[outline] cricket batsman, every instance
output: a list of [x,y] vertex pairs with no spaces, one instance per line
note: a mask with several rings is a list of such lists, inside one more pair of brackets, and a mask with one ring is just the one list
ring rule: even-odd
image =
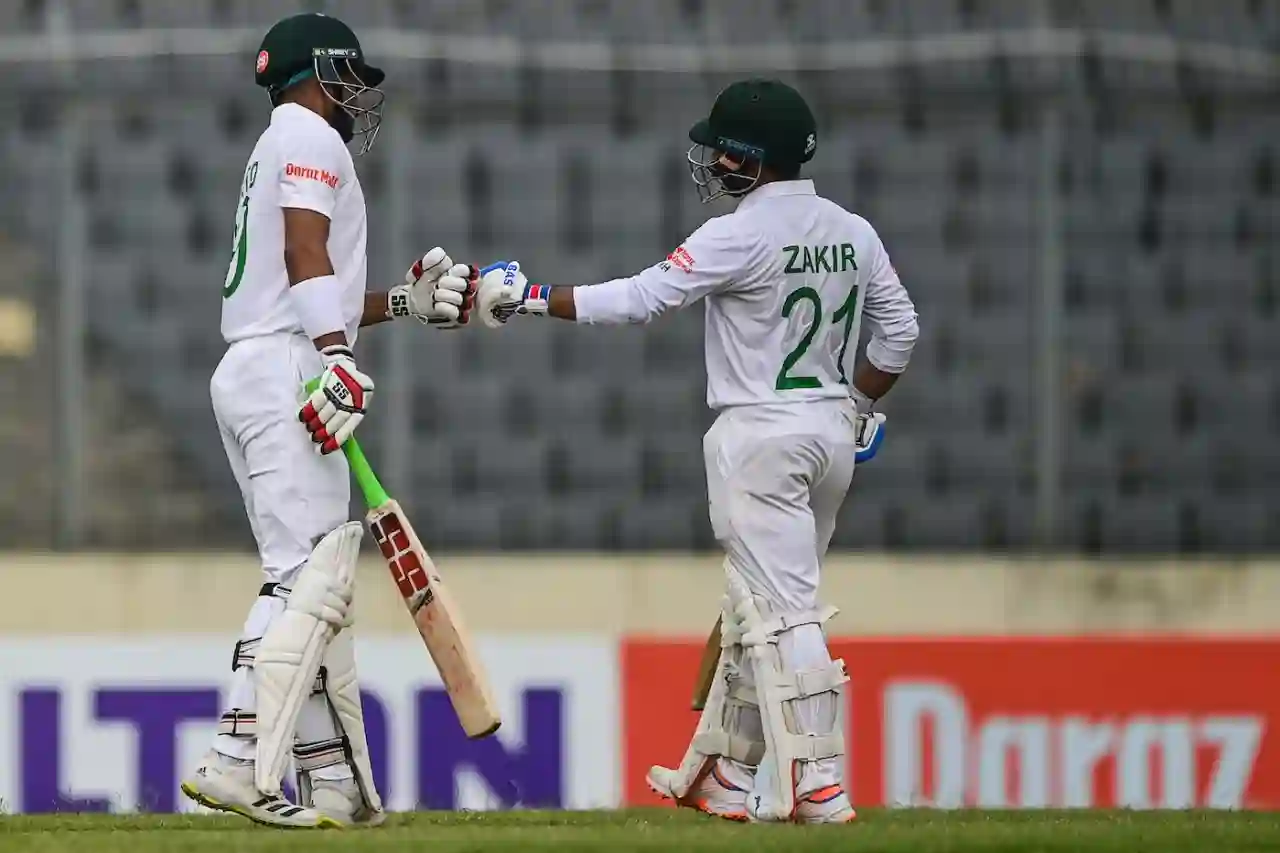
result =
[[[181,790],[198,803],[273,826],[318,827],[381,822],[385,813],[373,780],[355,666],[352,605],[355,565],[363,527],[348,517],[349,469],[339,447],[362,422],[374,398],[374,381],[357,366],[353,349],[359,328],[404,316],[447,329],[467,322],[476,276],[437,247],[414,264],[403,283],[385,292],[366,292],[367,208],[348,144],[368,153],[377,136],[383,105],[383,71],[369,64],[353,30],[334,17],[303,13],[280,21],[267,32],[256,58],[256,84],[267,91],[274,110],[247,163],[239,193],[232,255],[223,290],[221,329],[228,346],[210,383],[213,410],[260,554],[264,580],[231,656],[233,682],[212,748]],[[298,804],[284,799],[281,782],[291,756],[298,771]],[[318,376],[320,386],[307,397],[302,385]]]
[[[855,466],[855,455],[873,452],[884,418],[871,410],[906,368],[919,330],[915,309],[874,229],[866,220],[821,197],[800,173],[817,149],[817,128],[809,106],[795,89],[775,80],[751,79],[735,83],[719,94],[708,117],[691,127],[690,172],[704,202],[726,195],[739,200],[734,212],[708,220],[663,261],[631,277],[575,288],[530,283],[517,261],[495,264],[483,270],[477,302],[484,324],[495,328],[518,314],[542,314],[587,324],[647,323],[667,311],[706,299],[705,346],[709,406],[719,414],[703,440],[712,527],[726,553],[721,650],[716,676],[693,740],[678,768],[653,767],[647,779],[652,789],[680,804],[731,820],[840,824],[856,817],[838,776],[846,747],[836,725],[838,689],[847,679],[842,661],[831,661],[821,625],[835,612],[818,604],[819,571]],[[855,359],[860,323],[865,319],[871,334],[863,361]]]

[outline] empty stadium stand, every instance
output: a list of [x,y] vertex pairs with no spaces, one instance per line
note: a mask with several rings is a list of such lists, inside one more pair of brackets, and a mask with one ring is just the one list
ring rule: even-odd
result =
[[[882,457],[857,475],[833,544],[839,548],[1018,549],[1030,547],[1034,487],[1038,110],[1046,97],[1062,105],[1067,130],[1058,175],[1065,226],[1065,547],[1083,551],[1247,551],[1280,546],[1280,86],[1208,76],[1174,66],[1102,58],[1090,51],[1049,62],[1009,59],[808,72],[790,76],[814,100],[823,134],[811,171],[820,191],[876,224],[918,306],[923,333],[911,371],[884,403],[892,433]],[[500,333],[415,334],[409,348],[417,376],[411,509],[433,548],[711,548],[699,438],[711,419],[703,403],[700,308],[641,329],[593,329],[518,320]],[[392,280],[410,259],[385,256],[392,241],[483,262],[512,256],[549,283],[587,283],[629,273],[657,261],[702,220],[725,209],[699,205],[684,169],[685,132],[728,77],[722,73],[546,70],[522,63],[465,65],[390,61],[388,110],[400,116],[405,169],[392,175],[386,139],[361,163],[374,228],[371,285]],[[252,56],[102,61],[80,70],[94,96],[76,108],[82,132],[75,185],[87,219],[93,347],[167,438],[137,468],[181,471],[201,497],[202,543],[244,543],[238,497],[210,419],[206,382],[221,352],[217,318],[240,172],[270,105],[251,83]],[[1031,3],[1012,0],[333,0],[71,0],[76,30],[264,26],[286,13],[319,6],[359,25],[514,38],[513,44],[590,40],[624,53],[630,44],[720,45],[909,38],[1032,27]],[[54,141],[66,116],[57,86],[22,68],[0,78],[0,100],[16,118],[0,130],[0,181],[10,202],[0,219],[6,237],[47,255],[58,212],[48,198],[49,176],[61,165]],[[1273,0],[1055,0],[1046,5],[1053,26],[1208,41],[1275,53],[1280,44],[1280,3]],[[43,0],[0,3],[4,32],[39,32],[47,18]],[[403,182],[415,204],[408,222],[388,220],[389,182]],[[376,377],[382,356],[374,329],[362,341]],[[175,545],[154,529],[136,536],[143,545]],[[486,431],[501,429],[511,440],[487,443]]]

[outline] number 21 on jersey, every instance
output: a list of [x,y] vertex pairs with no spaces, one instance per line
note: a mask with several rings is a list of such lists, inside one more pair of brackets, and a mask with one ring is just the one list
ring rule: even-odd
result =
[[[853,273],[854,281],[843,301],[833,313],[825,334],[841,329],[842,341],[835,360],[840,384],[849,384],[844,363],[855,320],[859,289],[856,280],[857,267],[852,244],[845,243],[831,246],[786,246],[783,250],[786,257],[785,274]],[[793,372],[823,329],[826,319],[821,294],[812,284],[808,283],[790,291],[782,304],[781,315],[786,320],[804,303],[811,303],[812,315],[804,332],[797,344],[784,358],[775,383],[775,390],[809,389],[822,387],[821,378],[811,375],[799,375]]]
[[247,231],[250,197],[249,192],[255,185],[258,172],[258,162],[254,161],[247,168],[244,175],[236,215],[236,221],[233,245],[233,254],[224,285],[222,297],[227,298],[233,295],[240,285],[245,271],[248,247],[248,236]]

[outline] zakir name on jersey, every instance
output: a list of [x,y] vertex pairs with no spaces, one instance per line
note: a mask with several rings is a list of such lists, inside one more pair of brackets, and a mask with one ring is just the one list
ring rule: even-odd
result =
[[795,245],[786,246],[781,250],[788,256],[784,272],[788,274],[815,273],[823,272],[834,273],[857,270],[854,247],[850,242],[812,247]]

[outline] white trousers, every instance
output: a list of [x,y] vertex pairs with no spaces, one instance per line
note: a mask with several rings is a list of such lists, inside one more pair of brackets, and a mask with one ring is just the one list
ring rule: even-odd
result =
[[[232,343],[215,371],[210,384],[212,404],[226,454],[244,501],[246,512],[258,548],[265,582],[289,587],[320,539],[349,519],[350,484],[346,459],[340,452],[320,457],[298,417],[304,382],[319,375],[323,366],[312,342],[300,335],[276,334]],[[298,722],[298,740],[309,744],[338,736],[325,695],[313,694],[304,706]],[[247,617],[240,637],[244,641],[260,639],[284,607],[284,601],[272,595],[257,598]],[[255,714],[256,704],[250,667],[235,670],[228,700],[228,713]],[[238,759],[253,758],[254,738],[221,734],[215,737],[215,750]],[[333,777],[350,776],[350,769],[344,766],[327,771]]]
[[[753,594],[766,600],[774,614],[817,609],[821,565],[833,534],[837,515],[848,490],[855,464],[855,407],[849,399],[784,405],[739,407],[723,411],[703,439],[712,526],[729,562]],[[821,628],[814,623],[787,630],[778,639],[778,653],[784,669],[793,672],[830,666],[831,660]],[[838,719],[834,692],[799,699],[795,704],[796,722],[801,733],[822,735],[833,732]],[[804,795],[838,782],[841,763],[834,759],[804,762],[796,793]],[[762,736],[758,709],[738,720],[739,733],[756,741]],[[751,666],[743,666],[736,675],[748,689],[756,685]],[[743,772],[754,773],[756,768],[735,762]]]
[[297,419],[304,383],[321,373],[321,361],[312,343],[300,335],[278,334],[238,341],[229,348],[215,371],[210,385],[213,408],[227,456],[243,498],[249,522],[258,547],[266,582],[289,583],[294,572],[304,563],[320,538],[349,519],[350,487],[347,464],[343,454],[318,455],[303,425]]
[[723,411],[703,438],[712,528],[729,561],[756,595],[764,596],[777,611],[796,611],[816,608],[820,568],[834,530],[837,513],[847,493],[855,462],[854,419],[857,413],[851,401],[844,399],[785,405],[736,407]]

